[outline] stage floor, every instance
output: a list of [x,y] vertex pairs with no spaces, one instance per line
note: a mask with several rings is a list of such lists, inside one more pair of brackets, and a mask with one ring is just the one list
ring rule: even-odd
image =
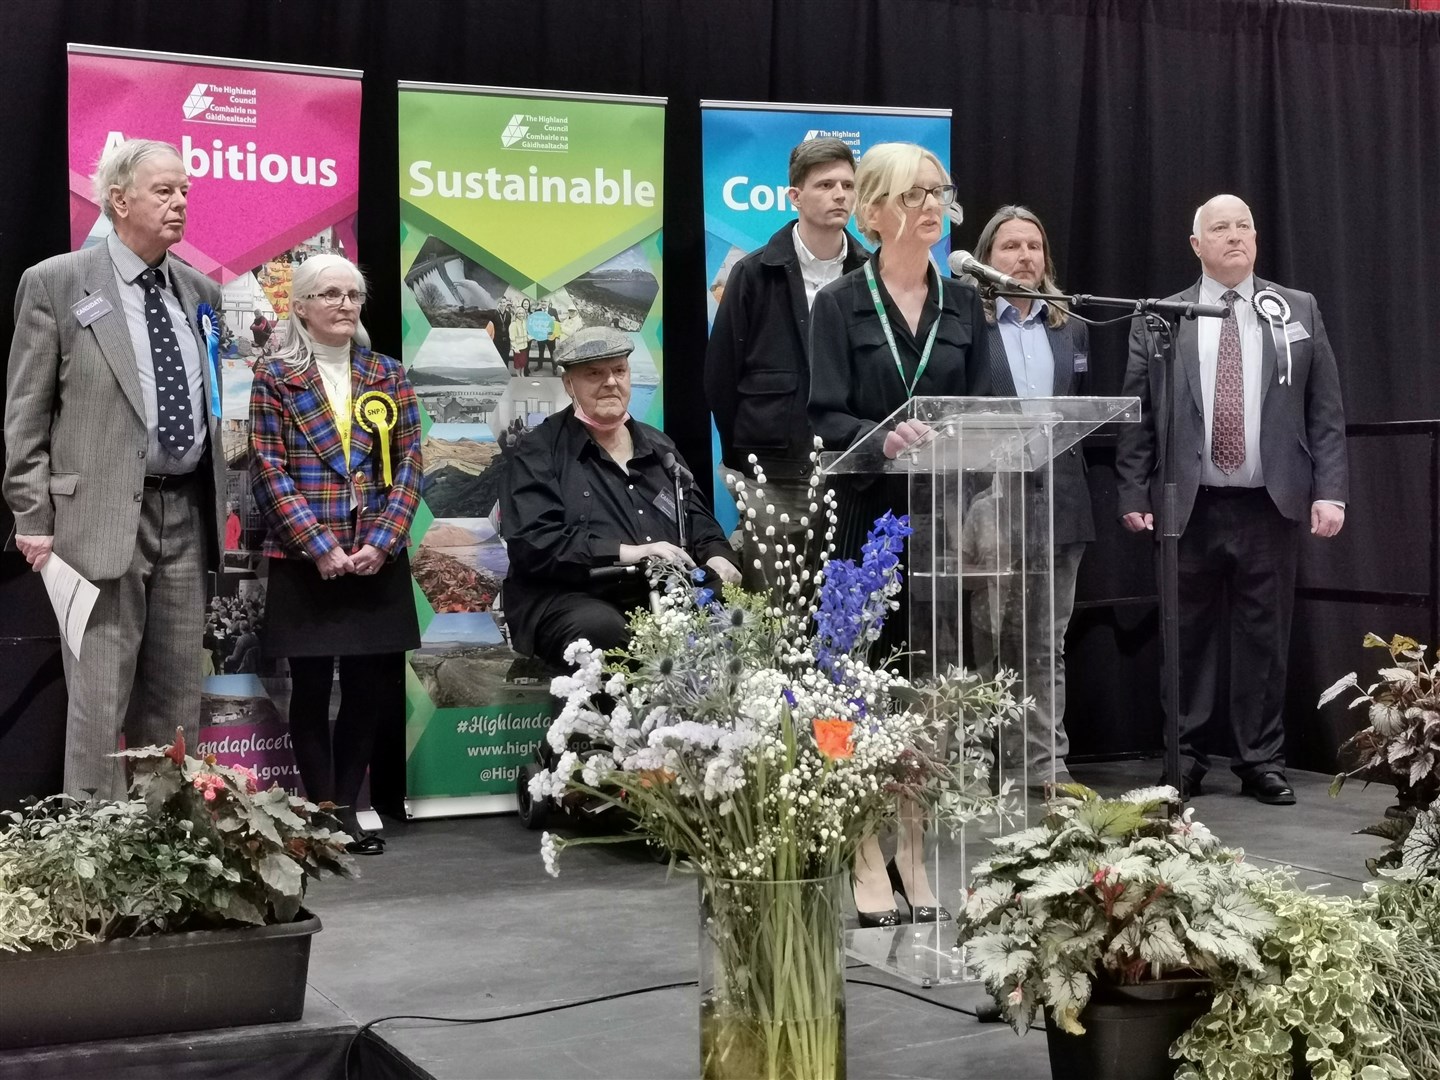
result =
[[[386,1021],[374,1033],[415,1067],[415,1074],[443,1080],[549,1080],[553,1078],[673,1078],[697,1076],[697,996],[693,985],[636,994],[644,988],[694,981],[696,971],[696,889],[690,877],[671,878],[639,849],[603,845],[564,852],[559,880],[546,876],[538,852],[538,837],[509,816],[390,825],[386,854],[362,860],[360,880],[323,883],[310,896],[326,927],[313,942],[310,986],[358,1025],[396,1013],[491,1020],[466,1026],[418,1020]],[[921,990],[865,967],[854,967],[848,997],[848,1074],[853,1078],[984,1078],[988,1080],[1046,1080],[1050,1071],[1042,1032],[1019,1038],[1005,1025],[980,1025],[969,1014],[985,993],[972,985]],[[1367,877],[1363,859],[1378,852],[1381,841],[1350,834],[1378,818],[1393,799],[1393,788],[1349,786],[1338,800],[1326,794],[1330,776],[1291,772],[1299,805],[1271,808],[1239,794],[1239,783],[1220,763],[1193,804],[1198,819],[1259,864],[1293,864],[1305,884],[1354,895]],[[1073,767],[1076,778],[1110,795],[1154,780],[1161,765],[1149,760]],[[614,999],[526,1018],[504,1017],[609,995]]]

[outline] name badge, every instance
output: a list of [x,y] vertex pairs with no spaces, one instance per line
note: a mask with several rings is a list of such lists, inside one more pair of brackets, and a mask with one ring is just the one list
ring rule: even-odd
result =
[[1077,373],[1084,373],[1088,371],[1088,358],[1086,353],[1080,352],[1076,352],[1074,355],[1073,371]]
[[673,495],[668,492],[662,491],[653,501],[655,506],[667,517],[673,522],[676,520],[676,504]]
[[103,293],[96,293],[72,305],[72,311],[82,327],[87,327],[97,320],[113,310],[111,305]]
[[1307,329],[1301,324],[1297,322],[1286,323],[1285,330],[1287,341],[1294,342],[1309,339],[1311,335]]

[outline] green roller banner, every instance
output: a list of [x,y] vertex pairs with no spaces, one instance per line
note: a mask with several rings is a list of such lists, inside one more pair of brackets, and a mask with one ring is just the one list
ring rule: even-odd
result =
[[497,527],[499,485],[516,439],[569,403],[554,363],[556,346],[584,326],[614,326],[633,336],[631,414],[662,427],[661,239],[664,99],[562,94],[497,88],[401,83],[399,89],[399,158],[403,357],[422,407],[425,497],[410,537],[423,646],[412,655],[407,731],[409,814],[418,817],[512,810],[518,773],[543,735],[553,711],[547,672],[512,652],[498,597],[509,563]]

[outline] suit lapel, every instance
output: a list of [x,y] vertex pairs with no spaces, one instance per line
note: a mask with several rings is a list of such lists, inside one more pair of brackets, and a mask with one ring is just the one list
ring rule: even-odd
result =
[[[385,381],[383,368],[374,358],[374,353],[358,352],[352,356],[352,403],[359,400],[366,392],[380,388]],[[374,435],[358,423],[352,423],[350,467],[356,470],[371,453],[374,447]]]
[[90,248],[83,286],[86,295],[102,294],[110,306],[110,312],[91,323],[89,329],[127,400],[141,420],[146,419],[136,359],[123,303],[116,282],[114,266],[105,243]]
[[196,342],[204,386],[202,406],[207,415],[207,423],[213,427],[212,438],[218,433],[219,417],[209,416],[211,399],[216,392],[213,382],[218,376],[218,371],[211,371],[208,343],[200,331],[198,319],[199,295],[192,286],[187,274],[178,268],[173,257],[169,262],[173,283],[192,336]]
[[991,382],[995,397],[1016,397],[1016,391],[1004,341],[998,324],[987,324],[986,332],[989,337],[988,341],[991,372]]
[[315,365],[311,360],[301,371],[288,371],[281,382],[290,389],[288,405],[294,415],[294,421],[318,457],[339,475],[349,478],[349,471],[344,456],[341,441],[322,381]]
[[[1258,310],[1256,316],[1259,324],[1262,352],[1261,399],[1263,403],[1276,376],[1277,356],[1272,330],[1268,321],[1259,315]],[[1255,292],[1275,287],[1271,284],[1255,277],[1253,284]]]
[[1046,324],[1046,330],[1051,349],[1053,361],[1053,379],[1052,396],[1058,397],[1069,396],[1072,392],[1075,358],[1071,335],[1065,327],[1055,328]]
[[[1204,415],[1203,393],[1198,348],[1197,319],[1181,319],[1177,339],[1177,359],[1197,409]],[[1178,296],[1178,300],[1183,303],[1197,303],[1199,299],[1199,281]]]

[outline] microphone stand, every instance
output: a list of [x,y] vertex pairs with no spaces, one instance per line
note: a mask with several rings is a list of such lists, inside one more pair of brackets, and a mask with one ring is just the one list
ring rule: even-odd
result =
[[1178,548],[1180,533],[1178,525],[1178,489],[1174,480],[1176,400],[1178,381],[1175,377],[1176,335],[1181,320],[1203,317],[1225,318],[1228,312],[1224,306],[1165,300],[1100,297],[1087,294],[1056,296],[1025,289],[998,288],[994,295],[1063,302],[1070,306],[1091,306],[1131,310],[1135,316],[1143,315],[1150,331],[1151,362],[1162,366],[1167,390],[1162,405],[1166,439],[1162,468],[1162,514],[1160,607],[1162,622],[1162,700],[1168,700],[1169,706],[1165,711],[1165,743],[1164,774],[1166,782],[1183,793],[1178,731],[1180,702]]

